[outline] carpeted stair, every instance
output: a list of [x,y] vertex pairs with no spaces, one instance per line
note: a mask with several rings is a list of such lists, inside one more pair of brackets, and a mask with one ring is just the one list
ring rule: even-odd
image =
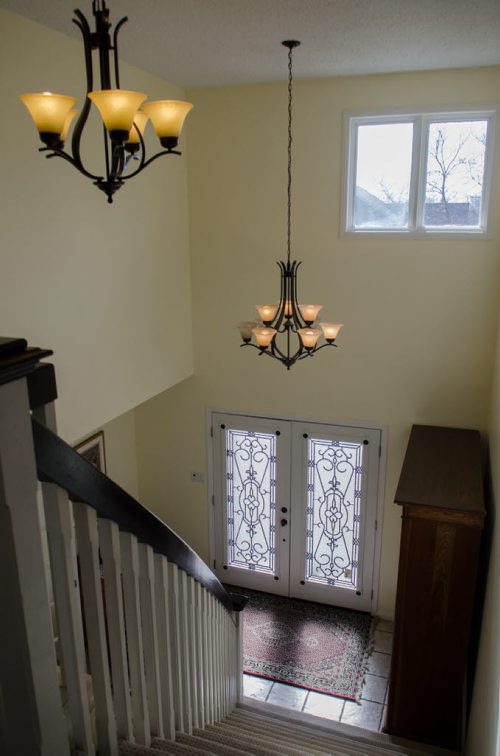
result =
[[308,725],[290,723],[259,713],[242,709],[237,709],[219,722],[208,726],[203,730],[194,728],[192,736],[178,733],[174,742],[154,738],[149,748],[125,742],[120,742],[120,756],[160,756],[164,754],[202,754],[218,756],[240,756],[244,754],[258,756],[311,756],[325,754],[332,756],[406,756],[412,752],[405,750],[398,750],[394,746],[374,745],[319,731]]

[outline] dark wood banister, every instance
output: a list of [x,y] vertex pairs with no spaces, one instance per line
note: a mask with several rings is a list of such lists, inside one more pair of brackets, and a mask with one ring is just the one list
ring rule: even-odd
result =
[[[166,524],[78,454],[75,450],[45,426],[32,417],[33,437],[39,480],[55,483],[65,489],[72,500],[84,502],[94,508],[99,516],[115,521],[121,529],[131,533],[189,574],[205,588],[230,612],[240,612],[249,600],[243,596],[228,593],[214,574],[198,555]],[[51,350],[28,347],[25,339],[0,337],[0,385],[26,377],[30,409],[34,409],[55,400],[58,396],[53,364],[39,361],[52,354]]]
[[196,580],[230,611],[241,611],[247,603],[247,597],[228,593],[212,571],[189,545],[159,518],[86,460],[58,436],[32,417],[33,438],[39,480],[54,483],[66,490],[73,501],[82,501],[94,508],[99,516],[116,522],[121,529],[133,534],[142,542],[149,545]]

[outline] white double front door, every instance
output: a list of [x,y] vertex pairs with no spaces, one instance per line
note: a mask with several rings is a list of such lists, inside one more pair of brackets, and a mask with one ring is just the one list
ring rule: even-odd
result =
[[212,417],[215,525],[215,571],[220,580],[232,585],[367,611],[371,610],[375,579],[375,554],[381,430],[214,413]]

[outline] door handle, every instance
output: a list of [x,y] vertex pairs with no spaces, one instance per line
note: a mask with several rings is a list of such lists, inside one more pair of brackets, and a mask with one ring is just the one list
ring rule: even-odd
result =
[[281,520],[281,526],[284,526],[288,524],[288,523],[287,519],[283,518]]
[[281,507],[281,512],[283,513],[287,513],[288,509],[287,511],[287,507]]

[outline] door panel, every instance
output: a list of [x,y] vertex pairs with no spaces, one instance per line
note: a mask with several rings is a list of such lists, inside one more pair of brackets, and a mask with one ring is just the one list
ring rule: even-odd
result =
[[376,430],[294,422],[292,433],[292,557],[290,565],[290,596],[367,611],[371,608],[376,517],[380,431]]
[[216,574],[224,582],[243,587],[370,612],[373,592],[375,540],[381,430],[369,429],[214,413],[212,417],[213,429]]
[[223,582],[287,596],[289,591],[289,519],[288,514],[290,495],[290,426],[288,422],[216,413],[213,417],[215,481],[214,492],[216,505],[216,574]]

